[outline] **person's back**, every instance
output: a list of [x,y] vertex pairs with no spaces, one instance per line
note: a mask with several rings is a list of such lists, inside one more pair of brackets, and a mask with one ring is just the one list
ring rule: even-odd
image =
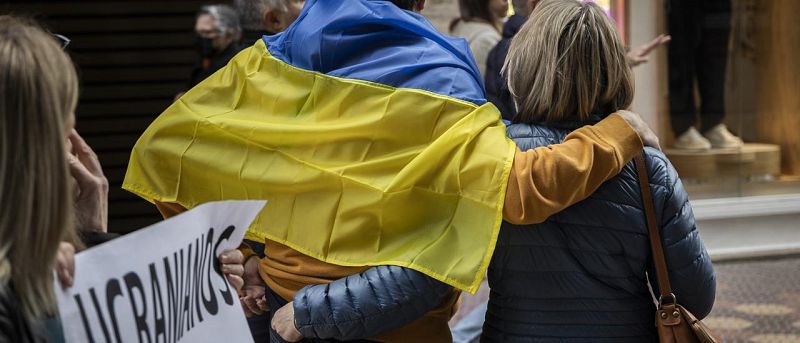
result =
[[[648,275],[653,275],[651,254],[636,171],[631,161],[619,175],[607,182],[587,199],[548,219],[545,223],[529,226],[518,226],[506,223],[502,227],[488,274],[491,291],[484,332],[484,340],[508,342],[528,340],[532,338],[582,339],[594,342],[655,341],[653,298],[648,287]],[[700,318],[708,314],[713,303],[715,279],[712,266],[696,228],[686,193],[673,167],[661,152],[647,148],[645,156],[673,288],[680,303]],[[508,128],[509,137],[523,150],[559,143],[578,124],[559,127],[515,124]],[[649,284],[656,286],[654,278]]]
[[[503,223],[488,274],[491,291],[482,340],[492,342],[539,341],[633,342],[655,341],[655,305],[649,286],[656,290],[648,234],[634,163],[629,162],[620,174],[603,184],[588,198],[536,225],[518,226]],[[541,4],[512,42],[506,65],[509,77],[509,87],[519,108],[515,124],[508,126],[507,133],[522,151],[558,144],[573,130],[601,119],[615,109],[629,107],[633,97],[633,78],[625,59],[624,49],[612,23],[596,5],[572,0],[552,0]],[[673,290],[679,302],[701,319],[710,312],[715,292],[715,278],[712,265],[697,231],[688,198],[675,170],[664,155],[655,149],[646,149],[645,157]],[[578,182],[560,186],[581,188],[586,186]]]

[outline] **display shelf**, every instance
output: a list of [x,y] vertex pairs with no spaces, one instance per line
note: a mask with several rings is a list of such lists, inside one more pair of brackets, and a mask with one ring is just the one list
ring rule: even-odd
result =
[[677,170],[682,179],[695,181],[701,183],[716,179],[731,179],[744,180],[777,178],[780,174],[780,149],[779,145],[752,143],[746,143],[742,148],[734,149],[687,150],[675,149],[665,149],[665,153]]

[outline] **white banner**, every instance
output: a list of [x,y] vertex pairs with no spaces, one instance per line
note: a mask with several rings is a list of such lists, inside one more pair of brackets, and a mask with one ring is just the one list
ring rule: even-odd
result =
[[265,201],[226,201],[205,204],[185,213],[80,253],[76,255],[76,271],[73,287],[65,290],[56,285],[59,309],[67,342],[93,343],[98,342],[253,342],[247,323],[234,288],[230,286],[220,270],[217,257],[222,251],[239,247],[248,226],[264,206]]

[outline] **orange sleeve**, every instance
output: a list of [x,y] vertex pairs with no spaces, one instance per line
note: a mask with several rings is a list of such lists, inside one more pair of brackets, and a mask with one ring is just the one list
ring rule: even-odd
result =
[[597,124],[581,128],[568,135],[563,143],[516,153],[508,182],[503,213],[505,220],[518,225],[538,223],[591,195],[600,185],[620,172],[626,163],[643,149],[643,145],[638,135],[621,116],[613,114]]
[[155,205],[162,216],[166,219],[187,211],[186,208],[176,203],[166,203],[155,201]]
[[[155,204],[158,210],[165,219],[166,219],[184,212],[188,210],[186,208],[176,203],[164,203],[155,201]],[[249,246],[243,242],[238,249],[243,253],[244,257],[244,261],[247,261],[251,257],[257,255],[253,249]]]

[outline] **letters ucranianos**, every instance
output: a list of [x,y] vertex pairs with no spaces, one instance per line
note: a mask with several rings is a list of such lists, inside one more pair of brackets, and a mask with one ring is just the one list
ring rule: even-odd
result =
[[212,341],[253,342],[236,291],[228,283],[217,258],[222,251],[238,247],[248,226],[264,206],[265,201],[225,201],[205,204],[183,214],[80,253],[76,257],[76,270],[74,286],[57,292],[60,313],[67,343],[78,342],[162,342],[167,343]]
[[[186,247],[180,249],[149,264],[147,273],[143,275],[134,271],[124,273],[120,278],[109,278],[102,289],[90,288],[84,293],[73,295],[74,300],[80,312],[86,335],[91,343],[101,330],[105,342],[122,341],[118,316],[125,315],[133,317],[135,321],[136,332],[142,342],[177,342],[198,323],[211,316],[217,315],[221,306],[231,306],[237,299],[235,292],[226,282],[215,257],[221,241],[230,237],[235,227],[230,226],[215,237],[215,229],[211,228]],[[120,299],[129,302],[129,306],[114,306]],[[89,320],[89,316],[96,316],[95,325]],[[126,310],[130,313],[119,313]]]

